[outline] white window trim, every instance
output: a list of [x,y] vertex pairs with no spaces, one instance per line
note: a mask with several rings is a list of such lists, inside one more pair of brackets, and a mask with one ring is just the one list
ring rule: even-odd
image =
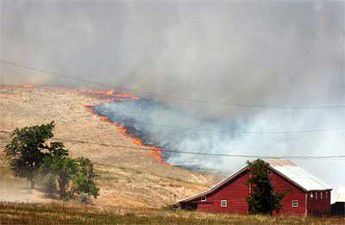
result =
[[201,202],[206,202],[207,201],[207,197],[206,196],[202,196],[204,197],[201,197]]
[[297,208],[299,205],[299,201],[297,200],[292,200],[291,203],[291,207],[293,208]]
[[221,200],[220,202],[220,206],[223,208],[227,208],[228,206],[228,201],[226,200]]

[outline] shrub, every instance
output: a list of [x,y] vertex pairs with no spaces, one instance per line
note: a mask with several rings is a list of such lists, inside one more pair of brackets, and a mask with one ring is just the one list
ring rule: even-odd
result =
[[249,169],[249,174],[250,176],[247,182],[251,189],[251,194],[247,197],[247,202],[249,206],[249,212],[252,214],[272,214],[273,211],[278,211],[281,207],[280,203],[282,199],[286,193],[284,192],[277,194],[274,192],[269,178],[270,169],[269,168],[269,164],[262,160],[258,159],[252,162],[247,162]]

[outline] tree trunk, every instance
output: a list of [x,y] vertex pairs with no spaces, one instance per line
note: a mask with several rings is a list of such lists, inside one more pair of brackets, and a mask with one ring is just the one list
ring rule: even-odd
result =
[[60,197],[61,199],[65,197],[66,195],[66,181],[65,183],[64,179],[60,179],[62,178],[58,179],[58,183],[59,187]]
[[35,185],[35,181],[33,179],[30,181],[31,189],[34,189]]

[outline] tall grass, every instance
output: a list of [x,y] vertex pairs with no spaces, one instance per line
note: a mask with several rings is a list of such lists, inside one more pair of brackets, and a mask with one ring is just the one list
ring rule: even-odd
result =
[[104,211],[91,207],[79,207],[65,206],[61,204],[27,204],[5,203],[0,203],[0,224],[28,224],[49,225],[72,224],[166,224],[189,225],[212,224],[233,224],[237,225],[250,224],[345,224],[344,218],[310,218],[288,217],[249,216],[205,214],[201,213],[179,211],[175,212],[162,210],[121,210],[123,211],[113,210]]

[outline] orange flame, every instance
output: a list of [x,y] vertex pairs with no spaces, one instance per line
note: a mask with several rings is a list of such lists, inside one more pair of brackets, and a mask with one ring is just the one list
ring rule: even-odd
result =
[[146,147],[149,149],[151,149],[150,156],[156,161],[165,165],[170,165],[162,159],[162,149],[157,147],[152,146],[148,146],[144,144],[142,140],[136,137],[134,137],[130,134],[128,133],[127,129],[123,125],[116,123],[112,122],[110,119],[105,116],[96,114],[94,110],[92,105],[84,105],[85,108],[91,113],[97,115],[100,119],[102,121],[108,122],[114,124],[117,129],[119,133],[127,137],[130,137],[135,145],[142,147]]
[[106,93],[105,94],[109,96],[113,96],[114,92],[113,90],[108,90],[104,92]]
[[23,84],[19,84],[18,87],[25,88],[34,88],[34,86],[30,84],[24,84],[26,83]]
[[105,99],[106,102],[118,101],[131,100],[137,100],[140,98],[136,96],[128,93],[117,92],[112,89],[102,90],[89,89],[89,90],[84,91],[84,93],[90,96],[97,97],[95,98]]
[[99,116],[100,120],[105,121],[109,121],[109,119],[107,117],[103,116]]

